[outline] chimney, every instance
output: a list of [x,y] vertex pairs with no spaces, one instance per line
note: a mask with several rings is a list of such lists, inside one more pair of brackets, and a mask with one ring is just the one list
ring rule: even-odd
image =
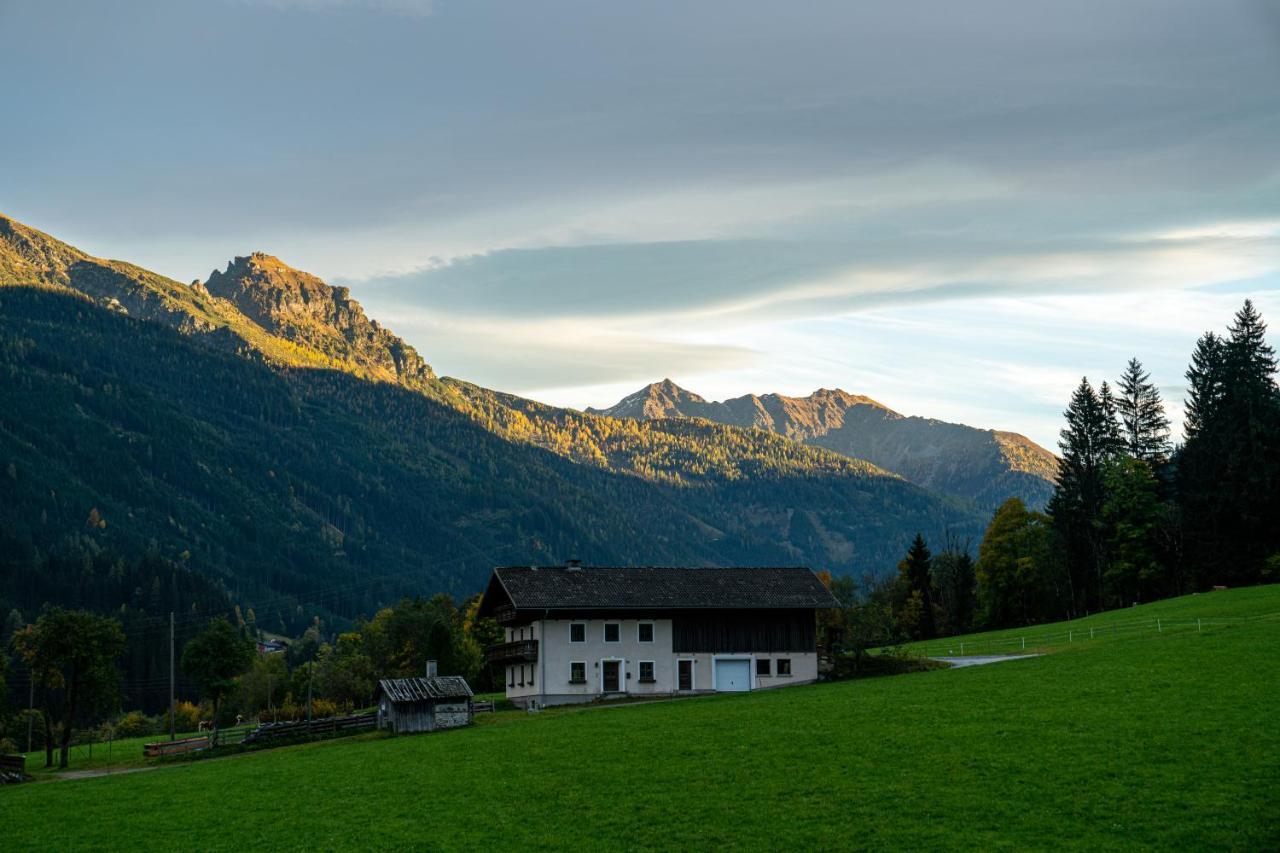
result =
[[582,571],[581,561],[577,559],[571,559],[567,561],[566,569],[569,571]]
[[437,660],[428,660],[426,663],[426,677],[431,678],[437,676],[438,672]]

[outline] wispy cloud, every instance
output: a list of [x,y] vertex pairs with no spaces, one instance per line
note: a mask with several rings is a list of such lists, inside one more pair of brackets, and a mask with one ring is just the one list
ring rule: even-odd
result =
[[342,10],[362,10],[382,12],[413,17],[426,17],[435,12],[436,0],[234,0],[237,2],[280,9],[316,12],[330,12]]

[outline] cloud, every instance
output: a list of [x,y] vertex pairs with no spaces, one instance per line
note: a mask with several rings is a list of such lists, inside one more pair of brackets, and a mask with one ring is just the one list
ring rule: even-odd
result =
[[458,377],[490,387],[526,392],[530,389],[581,386],[619,381],[645,384],[653,377],[689,369],[690,364],[711,372],[744,368],[755,361],[759,354],[747,346],[728,344],[703,344],[664,338],[660,333],[644,334],[600,328],[590,329],[554,320],[545,322],[467,323],[409,313],[368,300],[366,306],[375,317],[394,318],[394,329],[417,345],[439,373]]
[[1280,268],[1280,236],[1234,222],[1232,232],[1213,226],[1147,239],[1105,235],[1068,239],[992,239],[938,235],[933,241],[852,237],[844,243],[761,240],[714,240],[506,250],[470,257],[414,273],[370,279],[359,284],[360,291],[384,301],[423,306],[450,316],[493,319],[533,317],[590,320],[664,320],[694,324],[709,321],[742,325],[768,320],[799,320],[883,307],[998,295],[1027,295],[1187,288],[1211,282],[1255,278]]
[[367,10],[411,17],[425,17],[431,15],[435,8],[435,0],[238,0],[239,2],[285,10],[295,10],[313,12],[328,12],[350,10]]

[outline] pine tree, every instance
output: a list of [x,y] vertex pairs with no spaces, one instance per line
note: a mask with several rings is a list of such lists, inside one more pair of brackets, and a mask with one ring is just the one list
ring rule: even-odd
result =
[[914,639],[928,639],[936,636],[936,622],[934,616],[932,565],[932,556],[922,535],[917,533],[903,561],[898,564],[899,575],[904,588],[911,620],[914,624],[907,626],[912,632]]
[[1186,442],[1178,458],[1178,497],[1183,523],[1187,561],[1199,585],[1257,583],[1268,558],[1280,549],[1280,395],[1275,380],[1277,365],[1274,350],[1266,343],[1266,326],[1253,304],[1248,300],[1234,318],[1225,341],[1209,333],[1199,340],[1188,374]]
[[1212,332],[1208,332],[1198,340],[1186,376],[1188,383],[1188,395],[1184,403],[1184,437],[1188,442],[1197,436],[1216,412],[1221,400],[1225,375],[1224,354],[1224,341]]
[[1133,458],[1155,464],[1166,460],[1169,450],[1169,422],[1165,415],[1159,392],[1137,358],[1131,358],[1118,384],[1120,392],[1116,404],[1123,432],[1126,452]]
[[1103,475],[1106,464],[1117,456],[1122,443],[1114,413],[1114,401],[1106,384],[1100,396],[1085,377],[1076,389],[1064,414],[1067,426],[1061,431],[1059,471],[1054,494],[1049,503],[1048,511],[1064,543],[1073,613],[1086,612],[1098,605],[1105,564],[1105,543],[1100,522],[1105,493]]
[[1126,445],[1119,417],[1120,405],[1109,384],[1104,380],[1099,391],[1099,402],[1101,419],[1099,423],[1098,441],[1102,459],[1109,459],[1124,454]]

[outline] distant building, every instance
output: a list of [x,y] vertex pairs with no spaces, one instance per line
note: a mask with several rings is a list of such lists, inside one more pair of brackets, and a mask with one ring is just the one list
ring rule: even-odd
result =
[[287,651],[289,645],[284,640],[276,639],[269,639],[265,640],[259,640],[256,642],[258,654],[269,654]]
[[837,607],[839,603],[808,568],[585,567],[573,562],[566,566],[496,568],[492,574],[479,613],[496,619],[506,632],[505,642],[487,649],[488,662],[504,668],[506,696],[523,708],[628,696],[657,696],[761,689],[807,683],[817,680],[816,609]]
[[473,694],[465,679],[460,676],[434,676],[379,680],[374,696],[377,709],[377,725],[379,729],[388,729],[397,734],[424,732],[469,725],[472,718],[471,701]]

